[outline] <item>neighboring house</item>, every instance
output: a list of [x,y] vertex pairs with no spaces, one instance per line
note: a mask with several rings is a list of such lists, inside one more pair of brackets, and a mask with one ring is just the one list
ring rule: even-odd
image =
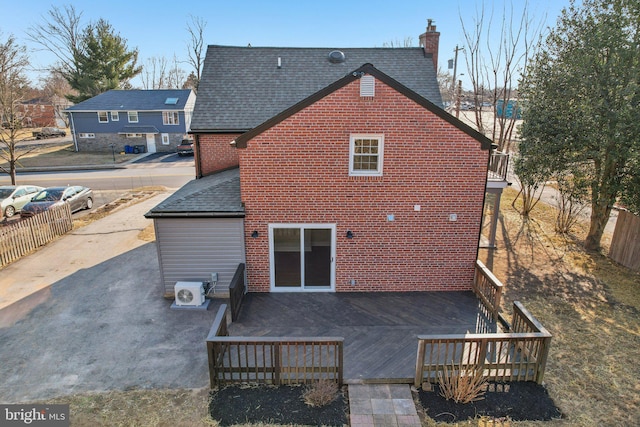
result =
[[55,110],[50,100],[39,98],[35,98],[24,102],[18,107],[22,114],[22,125],[25,127],[44,127],[57,126]]
[[492,141],[444,111],[436,79],[438,34],[430,24],[418,48],[325,49],[311,48],[208,47],[191,129],[195,136],[196,178],[145,215],[154,219],[161,274],[166,296],[172,296],[175,281],[210,281],[214,272],[220,286],[228,285],[239,263],[246,262],[246,281],[249,292],[336,291],[404,291],[467,290],[471,287],[481,231]]
[[124,151],[126,146],[136,147],[136,151],[158,152],[173,152],[189,132],[196,95],[190,90],[112,90],[65,109],[68,114],[76,151],[111,151],[113,146],[118,151]]

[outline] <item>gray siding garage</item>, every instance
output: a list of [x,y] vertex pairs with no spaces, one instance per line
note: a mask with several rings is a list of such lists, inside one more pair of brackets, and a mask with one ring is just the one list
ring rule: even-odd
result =
[[239,169],[234,169],[189,182],[164,201],[149,211],[145,216],[154,220],[160,272],[165,297],[174,298],[174,284],[179,281],[212,281],[212,273],[217,273],[218,278],[216,289],[223,289],[228,287],[239,264],[245,262],[244,229],[244,210],[240,198]]
[[218,273],[218,287],[228,287],[239,264],[245,262],[244,243],[244,227],[242,218],[156,218],[155,223],[156,241],[161,272],[161,279],[164,285],[165,296],[172,298],[174,285],[178,281],[211,281],[211,273]]

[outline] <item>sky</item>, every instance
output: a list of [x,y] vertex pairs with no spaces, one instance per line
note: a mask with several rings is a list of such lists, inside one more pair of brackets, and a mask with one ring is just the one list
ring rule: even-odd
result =
[[[205,44],[240,46],[314,47],[340,48],[357,47],[381,47],[387,43],[401,44],[409,37],[413,46],[418,46],[418,36],[426,31],[427,19],[433,19],[440,34],[439,68],[446,70],[448,59],[453,59],[455,46],[465,46],[461,20],[471,29],[484,6],[485,16],[490,16],[493,10],[494,22],[503,16],[503,10],[512,11],[517,20],[521,16],[526,0],[379,0],[357,1],[333,0],[250,0],[232,1],[210,0],[169,1],[163,0],[114,0],[104,1],[82,0],[0,0],[0,8],[4,15],[0,22],[0,39],[3,43],[11,33],[19,43],[27,47],[32,67],[29,76],[36,87],[43,73],[37,71],[46,69],[55,62],[55,57],[28,39],[28,29],[44,22],[52,6],[73,5],[77,12],[82,12],[83,25],[104,18],[126,40],[129,48],[139,48],[139,64],[144,65],[150,57],[165,57],[169,60],[175,55],[181,61],[187,61],[187,43],[190,39],[186,28],[191,15],[206,21],[204,36]],[[534,22],[543,28],[554,26],[562,8],[569,5],[569,0],[529,0],[529,12]],[[458,59],[458,73],[465,73],[464,58],[462,52]],[[461,77],[465,89],[470,87],[467,76]],[[185,62],[181,67],[188,73],[191,67]],[[134,86],[141,87],[141,82],[133,80]]]

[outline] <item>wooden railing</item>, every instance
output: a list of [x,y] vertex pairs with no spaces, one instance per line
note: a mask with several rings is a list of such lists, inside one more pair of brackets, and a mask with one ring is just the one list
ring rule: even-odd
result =
[[473,290],[482,304],[481,307],[484,315],[489,316],[493,322],[497,322],[499,318],[500,305],[504,286],[495,276],[480,260],[476,260],[475,275],[473,285]]
[[479,369],[487,379],[504,382],[511,381],[531,381],[542,383],[552,335],[518,302],[514,302],[512,327],[508,333],[438,335],[418,335],[418,348],[414,383],[417,388],[424,382],[436,383],[441,375],[451,371],[451,364],[459,366],[461,370]]
[[344,338],[338,337],[242,337],[228,336],[227,307],[224,303],[219,310],[207,339],[207,348],[209,364],[210,382],[212,388],[225,383],[266,383],[279,385],[284,384],[310,383],[321,379],[334,381],[341,385],[343,381],[343,346]]
[[245,275],[245,263],[240,263],[229,285],[229,293],[232,321],[237,321],[240,311],[245,293],[245,283],[244,279]]
[[29,218],[20,220],[10,225],[0,227],[0,266],[5,266],[51,241],[56,237],[64,234],[73,229],[71,213],[69,205],[65,203],[61,206],[57,206]]
[[488,176],[489,180],[494,180],[503,181],[507,179],[508,170],[509,164],[509,154],[502,153],[498,152],[495,152],[490,155],[488,171]]

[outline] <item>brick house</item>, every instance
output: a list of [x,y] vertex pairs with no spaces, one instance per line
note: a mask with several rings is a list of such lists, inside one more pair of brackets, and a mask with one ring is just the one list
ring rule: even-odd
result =
[[209,281],[212,272],[220,285],[227,286],[239,262],[246,263],[246,283],[249,292],[335,291],[339,292],[468,290],[471,286],[483,220],[483,211],[492,141],[444,111],[436,79],[438,33],[430,24],[418,48],[386,49],[249,48],[209,46],[192,124],[195,141],[197,178],[146,214],[154,218],[161,271],[167,297],[176,281]]

